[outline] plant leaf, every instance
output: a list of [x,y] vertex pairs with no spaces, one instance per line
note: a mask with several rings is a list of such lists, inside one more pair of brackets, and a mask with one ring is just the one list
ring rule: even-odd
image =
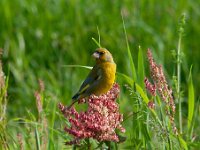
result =
[[130,49],[129,45],[126,31],[125,27],[124,18],[123,20],[123,15],[121,15],[122,17],[124,32],[126,41],[128,56],[129,60],[131,69],[132,75],[133,80],[136,81],[137,78],[135,66],[133,60]]
[[[145,102],[146,103],[150,102],[149,101],[149,100],[145,92],[144,92],[142,87],[136,83],[135,85],[136,87],[137,92],[141,95],[142,98]],[[122,73],[117,72],[117,74],[118,78],[122,78],[130,85],[134,85],[134,80],[130,77]]]
[[[188,131],[190,131],[193,118],[194,110],[194,88],[193,83],[191,69],[192,71],[192,67],[191,65],[189,77],[188,88],[188,125],[187,123],[188,127]],[[188,134],[190,134],[189,132]]]
[[139,45],[138,59],[138,66],[137,71],[138,69],[138,83],[144,90],[144,77],[145,75],[144,70],[144,66],[143,53],[141,48]]
[[76,67],[90,69],[90,70],[94,67],[80,65],[62,65],[62,67],[66,67],[71,68]]
[[100,42],[99,44],[100,40],[100,37],[99,39],[99,43],[95,38],[92,37],[92,39],[99,48],[101,48]]
[[188,147],[186,141],[180,136],[178,136],[179,141],[182,148],[184,148],[184,150],[188,150]]

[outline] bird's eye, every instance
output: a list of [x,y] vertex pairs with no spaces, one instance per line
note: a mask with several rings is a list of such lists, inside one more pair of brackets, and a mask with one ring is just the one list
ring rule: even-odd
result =
[[100,55],[102,55],[106,52],[99,52]]

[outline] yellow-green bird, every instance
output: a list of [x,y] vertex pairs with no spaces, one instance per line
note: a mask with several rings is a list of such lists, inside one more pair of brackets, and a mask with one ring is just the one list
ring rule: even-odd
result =
[[69,108],[76,102],[80,99],[83,98],[90,96],[92,94],[99,96],[99,95],[107,93],[111,88],[115,80],[116,66],[116,65],[113,59],[112,55],[107,49],[103,48],[98,48],[93,54],[92,56],[95,58],[96,62],[96,63],[89,74],[88,75],[85,80],[82,84],[79,90],[72,98],[73,102],[69,107]]

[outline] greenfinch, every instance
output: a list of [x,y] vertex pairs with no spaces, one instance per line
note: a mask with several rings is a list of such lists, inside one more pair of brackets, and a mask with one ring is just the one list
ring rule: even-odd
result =
[[80,99],[90,96],[92,94],[99,96],[99,95],[107,93],[111,88],[115,80],[116,66],[116,65],[113,59],[112,55],[107,49],[103,48],[98,48],[93,54],[92,56],[95,58],[96,62],[96,63],[89,74],[88,75],[85,80],[80,87],[78,91],[72,98],[73,101],[69,108],[76,102]]

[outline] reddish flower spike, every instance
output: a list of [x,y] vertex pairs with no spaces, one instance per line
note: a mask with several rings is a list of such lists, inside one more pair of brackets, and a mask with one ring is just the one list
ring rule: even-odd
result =
[[[116,100],[120,92],[119,85],[115,83],[111,89],[105,94],[99,96],[91,95],[88,99],[87,101],[88,105],[88,109],[84,112],[77,112],[74,108],[68,109],[60,103],[58,107],[71,124],[71,127],[65,127],[65,131],[70,134],[74,136],[75,139],[79,139],[91,138],[95,139],[99,141],[113,141],[117,142],[120,140],[115,132],[116,129],[118,129],[122,132],[125,132],[125,130],[122,126],[121,123],[123,120],[123,115],[119,113],[119,107],[117,103],[116,104]],[[67,142],[66,144],[76,143],[76,141],[70,141],[72,142]],[[82,102],[81,100],[80,103]]]

